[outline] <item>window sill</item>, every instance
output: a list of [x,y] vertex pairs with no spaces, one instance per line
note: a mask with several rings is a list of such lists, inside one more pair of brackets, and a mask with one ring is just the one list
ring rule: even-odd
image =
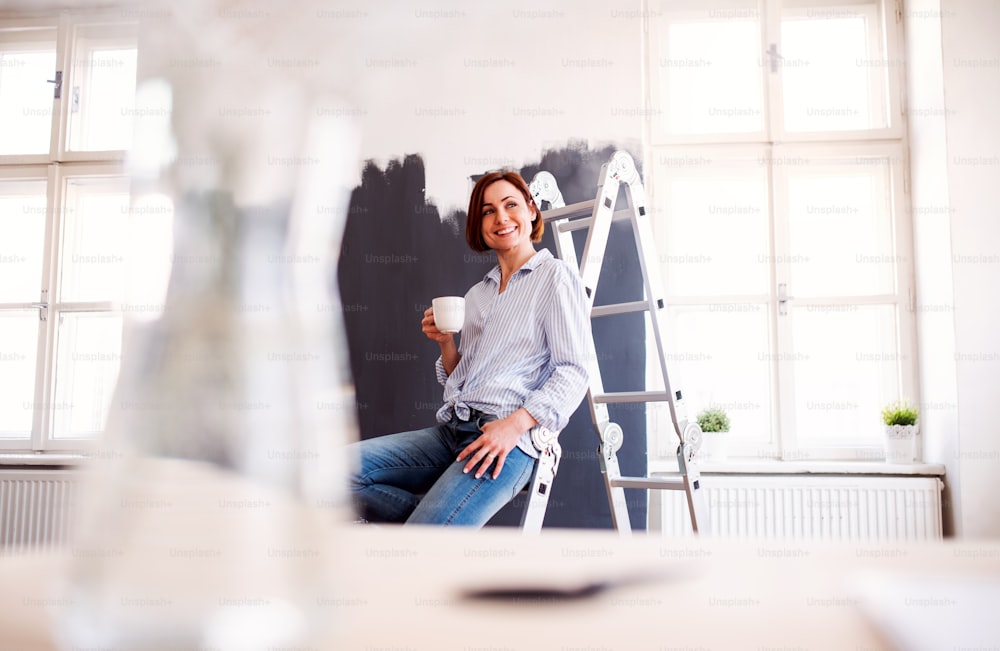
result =
[[[724,461],[699,463],[698,468],[703,475],[740,475],[749,474],[772,475],[800,475],[805,474],[828,475],[872,475],[895,476],[934,476],[945,477],[945,466],[941,464],[925,463],[903,464],[894,464],[872,461],[789,461],[746,459],[736,458]],[[650,459],[649,464],[649,474],[660,473],[674,473],[678,471],[676,460],[670,459]]]
[[51,467],[75,467],[86,463],[92,456],[79,453],[53,452],[0,452],[0,468],[38,467],[42,466]]

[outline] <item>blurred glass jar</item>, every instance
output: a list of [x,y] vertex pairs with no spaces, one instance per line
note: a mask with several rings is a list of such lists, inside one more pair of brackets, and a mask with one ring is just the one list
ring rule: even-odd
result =
[[[329,576],[330,524],[348,520],[346,444],[357,438],[356,404],[350,373],[336,279],[337,259],[356,158],[357,137],[343,110],[306,78],[261,66],[261,56],[239,60],[253,40],[229,52],[227,71],[167,65],[187,40],[170,44],[170,31],[154,40],[138,100],[149,119],[139,121],[132,160],[133,198],[144,193],[166,193],[174,207],[174,255],[162,316],[149,324],[128,324],[121,371],[103,442],[85,484],[58,628],[63,648],[262,649],[321,643],[324,628],[337,623],[322,606],[338,588]],[[223,26],[217,34],[205,23],[200,38],[232,44]]]

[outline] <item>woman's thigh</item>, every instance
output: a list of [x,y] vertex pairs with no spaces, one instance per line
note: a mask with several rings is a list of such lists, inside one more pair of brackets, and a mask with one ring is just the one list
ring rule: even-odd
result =
[[355,488],[375,484],[387,484],[416,493],[423,493],[430,489],[441,473],[455,459],[453,434],[446,424],[433,427],[377,437],[352,444],[348,452],[358,460],[357,471],[353,474],[352,483]]
[[475,472],[463,473],[466,461],[456,462],[454,458],[417,506],[407,521],[408,524],[431,524],[472,526],[481,527],[501,508],[515,497],[529,480],[536,460],[516,447],[509,453],[499,477],[493,480],[491,472],[484,473],[482,477],[475,479]]

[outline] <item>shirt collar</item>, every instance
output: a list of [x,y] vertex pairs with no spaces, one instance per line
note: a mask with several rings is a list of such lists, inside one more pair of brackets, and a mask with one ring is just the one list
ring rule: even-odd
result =
[[[544,262],[553,258],[551,252],[546,248],[541,248],[518,269],[517,273],[532,271]],[[484,276],[484,280],[492,280],[499,284],[500,280],[500,268],[498,263]]]

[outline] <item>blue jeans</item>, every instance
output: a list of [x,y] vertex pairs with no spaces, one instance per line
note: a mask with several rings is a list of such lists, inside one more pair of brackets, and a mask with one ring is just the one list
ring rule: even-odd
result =
[[353,501],[359,514],[370,522],[382,522],[468,526],[481,527],[528,483],[536,460],[517,447],[511,449],[498,479],[492,479],[493,466],[477,480],[475,476],[478,465],[466,475],[462,470],[469,459],[457,463],[456,458],[463,449],[481,435],[480,425],[496,417],[473,410],[470,421],[462,421],[454,417],[450,422],[423,429],[382,436],[351,444],[349,454],[361,464],[353,470],[350,484]]

